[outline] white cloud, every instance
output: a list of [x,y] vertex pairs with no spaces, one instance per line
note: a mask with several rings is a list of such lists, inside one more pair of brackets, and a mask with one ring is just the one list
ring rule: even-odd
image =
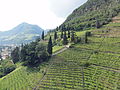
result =
[[[27,22],[31,24],[36,24],[38,25],[44,29],[54,28],[62,23],[65,19],[66,15],[70,15],[69,14],[73,8],[73,7],[75,8],[76,3],[73,4],[73,1],[79,1],[77,0],[0,0],[0,31],[9,30],[16,26],[17,25],[23,22]],[[63,16],[61,15],[57,15],[59,14],[63,14]],[[54,8],[56,9],[53,9]]]
[[67,17],[68,15],[68,14],[72,13],[73,10],[81,5],[87,1],[88,0],[48,0],[50,3],[50,8],[53,12],[54,11],[55,14],[60,17]]

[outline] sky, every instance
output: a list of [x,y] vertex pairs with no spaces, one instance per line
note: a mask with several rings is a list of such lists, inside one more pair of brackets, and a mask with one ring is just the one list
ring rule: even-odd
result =
[[42,28],[45,29],[51,29],[55,28],[64,22],[68,15],[72,13],[72,11],[87,1],[88,0],[0,0],[0,31],[4,31],[9,30],[21,23],[24,22],[28,22],[26,23],[38,25]]

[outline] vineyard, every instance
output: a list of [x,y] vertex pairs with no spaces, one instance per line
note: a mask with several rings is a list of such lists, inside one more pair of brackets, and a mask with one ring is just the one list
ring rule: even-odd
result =
[[[37,89],[44,90],[119,90],[120,88],[120,57],[119,53],[120,51],[119,46],[120,48],[119,42],[120,44],[120,38],[118,37],[109,37],[104,33],[103,32],[101,36],[97,36],[89,37],[89,43],[87,44],[80,44],[74,45],[74,48],[72,48],[54,57],[53,56],[53,61],[48,72],[45,77],[44,80],[41,81],[37,88]],[[99,34],[102,33],[98,31],[98,32],[94,34]],[[82,32],[81,34],[78,35],[82,35]]]
[[[0,90],[31,90],[33,89],[36,84],[37,86],[37,84],[42,77],[42,76],[44,72],[44,67],[48,64],[46,63],[45,63],[40,66],[42,67],[36,68],[29,68],[22,66],[21,66],[11,73],[4,77],[0,79]],[[40,69],[41,68],[43,69]]]
[[[120,37],[116,36],[118,37],[111,36],[110,32],[105,33],[107,29],[108,28],[102,28],[102,30],[100,29],[95,31],[96,30],[91,31],[93,32],[93,36],[88,38],[88,43],[86,44],[82,43],[74,44],[72,48],[70,48],[63,52],[52,57],[49,61],[42,64],[41,64],[39,68],[30,68],[23,66],[20,65],[16,70],[4,77],[0,79],[0,90],[120,90]],[[63,46],[57,47],[59,46],[55,46],[54,48],[54,52],[58,51],[63,48]],[[82,35],[86,32],[76,32],[78,36],[84,36]],[[101,31],[103,30],[105,31],[103,32]],[[113,23],[112,26],[113,28]]]
[[[50,68],[47,74],[46,75],[45,79],[40,83],[39,88],[39,89],[48,90],[77,90],[77,89],[81,90],[85,89],[86,90],[119,90],[120,88],[119,86],[120,82],[119,78],[120,76],[120,71],[118,70],[116,70],[120,63],[116,62],[117,60],[120,61],[117,58],[115,62],[114,59],[107,55],[103,57],[100,55],[99,56],[95,57],[95,55],[94,54],[88,62],[86,59],[86,57],[90,54],[90,50],[83,50],[76,48],[78,49],[71,49],[53,58],[52,66]],[[91,64],[89,66],[85,66],[86,62]],[[77,53],[77,58],[76,56]],[[107,58],[107,62],[106,60]],[[97,60],[94,60],[95,59]],[[96,66],[97,65],[99,66]],[[107,68],[108,67],[110,68]]]

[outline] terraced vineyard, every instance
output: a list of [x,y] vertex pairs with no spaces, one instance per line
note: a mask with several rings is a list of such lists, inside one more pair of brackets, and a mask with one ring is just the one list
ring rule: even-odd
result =
[[[88,44],[79,43],[74,45],[73,44],[73,48],[70,48],[63,52],[52,57],[50,61],[44,63],[38,68],[31,69],[26,67],[20,66],[14,71],[8,75],[0,79],[0,90],[120,90],[120,41],[120,37],[109,37],[104,33],[102,33],[102,30],[106,31],[107,29],[106,28],[102,28],[101,32],[100,29],[95,31],[93,31],[93,36],[88,38],[89,42]],[[77,34],[82,36],[85,32],[84,33],[80,32],[81,33],[77,32]],[[54,47],[56,51],[53,52],[59,51],[58,47]],[[111,32],[107,32],[108,34]],[[59,47],[60,49],[63,47]]]
[[119,50],[120,44],[119,46],[120,38],[118,37],[106,37],[106,35],[102,34],[101,37],[93,36],[94,37],[89,37],[89,44],[80,44],[74,45],[74,48],[68,50],[54,57],[53,58],[53,62],[52,62],[48,72],[46,73],[45,77],[40,83],[37,88],[37,89],[44,90],[119,90],[120,88],[120,54],[119,56],[120,48]]
[[36,84],[37,86],[37,84],[42,77],[43,75],[44,69],[44,68],[43,67],[46,65],[42,66],[41,66],[43,69],[35,68],[29,68],[21,66],[11,73],[4,77],[0,79],[0,90],[32,90],[33,89]]
[[[51,65],[49,70],[44,79],[45,80],[42,80],[37,89],[50,90],[84,90],[82,89],[89,90],[119,90],[120,88],[119,86],[120,82],[120,72],[114,65],[117,65],[117,63],[115,64],[113,60],[110,56],[107,56],[107,55],[102,58],[98,58],[94,57],[95,56],[94,54],[88,62],[91,63],[90,66],[86,67],[84,66],[86,63],[87,62],[86,57],[90,54],[88,50],[83,50],[76,48],[78,49],[71,49],[53,58],[53,60],[52,65]],[[109,58],[108,60],[111,62],[106,62],[105,58]],[[100,55],[96,57],[102,57]],[[76,58],[76,54],[78,55]],[[96,58],[96,62],[94,59]],[[116,60],[120,61],[119,59]],[[118,65],[119,67],[119,62]],[[111,63],[112,61],[112,65]],[[104,63],[105,62],[107,63]],[[97,65],[99,66],[96,66]],[[110,68],[107,68],[108,67]]]

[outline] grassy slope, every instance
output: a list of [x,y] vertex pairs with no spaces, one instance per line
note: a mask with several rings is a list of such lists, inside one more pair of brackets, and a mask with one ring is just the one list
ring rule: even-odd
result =
[[[119,90],[120,88],[120,79],[119,81],[120,75],[120,60],[119,55],[118,53],[120,52],[119,47],[120,47],[119,43],[120,41],[120,37],[112,37],[107,35],[103,33],[102,35],[90,37],[89,38],[90,43],[88,44],[78,44],[74,46],[74,48],[68,50],[60,54],[55,57],[53,57],[53,61],[51,66],[47,74],[46,73],[46,77],[38,86],[40,90],[63,90],[84,90],[82,89],[89,90]],[[104,28],[100,29],[99,28],[98,32],[94,32],[93,30],[93,34],[97,34],[101,33],[100,30],[102,31],[103,29]],[[89,67],[82,67],[87,63],[91,64],[90,65]],[[105,27],[103,31],[107,31],[109,29]],[[106,33],[109,34],[110,32]],[[111,26],[111,24],[108,25]],[[97,53],[94,52],[97,51]],[[113,29],[115,28],[110,28]],[[105,38],[102,37],[104,36]],[[90,59],[89,57],[90,55]]]
[[[15,70],[9,74],[5,76],[2,78],[0,78],[0,90],[7,90],[5,89],[10,90],[31,90],[36,86],[40,83],[39,82],[44,75],[46,69],[49,63],[50,62],[46,62],[42,64],[41,64],[39,68],[30,68],[23,66],[20,65],[23,63],[18,63],[16,64],[17,66],[16,70]],[[53,52],[55,52],[61,49],[62,48],[64,47],[62,46],[56,46],[53,48]]]
[[[93,33],[93,37],[89,37],[90,44],[78,44],[74,45],[74,48],[72,48],[52,58],[49,62],[43,63],[39,69],[30,69],[26,67],[19,65],[17,69],[8,75],[0,79],[0,89],[3,90],[7,89],[14,90],[32,90],[32,89],[37,87],[37,89],[44,90],[83,90],[81,89],[90,90],[115,90],[119,90],[120,88],[120,82],[119,77],[120,79],[120,74],[119,70],[120,68],[120,64],[119,51],[120,53],[119,47],[120,37],[115,37],[111,35],[106,35],[112,32],[104,33],[108,30],[108,26],[110,27],[113,32],[115,28],[120,28],[118,27],[114,27],[114,25],[113,24],[109,24],[109,25],[102,28],[101,29],[92,31]],[[77,35],[80,36],[84,35],[85,32],[76,32]],[[46,70],[47,69],[49,69],[45,75],[45,77],[40,83],[41,78],[43,77]],[[87,63],[91,64],[90,65],[89,67],[82,67]],[[61,47],[56,46],[55,48],[54,46],[54,50],[58,50],[58,48],[63,48]],[[105,30],[104,31],[104,32],[101,31]],[[105,38],[102,37],[105,36]],[[94,52],[97,51],[97,53]],[[88,57],[91,56],[90,58]]]
[[63,48],[63,46],[54,46],[53,49],[53,53],[58,51],[59,50]]

